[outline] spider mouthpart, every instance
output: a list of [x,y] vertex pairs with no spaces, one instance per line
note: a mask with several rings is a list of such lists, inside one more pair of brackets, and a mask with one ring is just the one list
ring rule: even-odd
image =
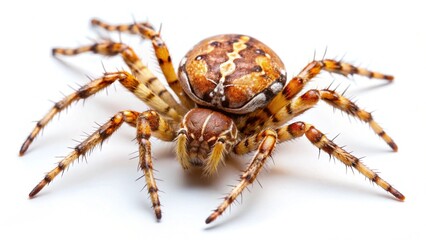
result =
[[221,113],[208,109],[196,108],[189,111],[185,116],[181,124],[181,130],[178,132],[186,132],[186,137],[184,138],[180,137],[177,139],[178,143],[177,145],[185,149],[178,149],[182,156],[180,162],[183,168],[194,167],[203,167],[205,175],[211,175],[217,171],[218,166],[224,159],[225,153],[231,151],[230,147],[234,144],[237,138],[237,127],[231,118]]

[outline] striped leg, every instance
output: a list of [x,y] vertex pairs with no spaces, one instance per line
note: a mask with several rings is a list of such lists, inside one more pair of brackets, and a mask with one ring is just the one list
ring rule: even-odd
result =
[[92,18],[91,23],[93,26],[100,26],[100,27],[105,29],[108,31],[114,31],[132,34],[139,34],[139,29],[138,25],[141,25],[148,28],[153,29],[155,28],[148,22],[142,22],[130,24],[112,25],[107,24],[103,22],[98,19],[93,19]]
[[283,108],[273,115],[265,122],[265,126],[280,126],[317,104],[319,100],[323,100],[330,105],[366,123],[368,123],[375,133],[381,137],[394,151],[398,150],[396,143],[392,139],[373,118],[371,113],[361,109],[354,103],[345,97],[332,90],[326,89],[321,90],[310,90],[304,94],[302,96],[292,100],[287,106]]
[[105,88],[117,80],[150,107],[165,115],[170,117],[178,122],[181,117],[174,108],[171,107],[149,89],[130,74],[126,72],[117,72],[115,73],[107,73],[102,77],[92,81],[75,92],[67,96],[63,99],[55,104],[47,114],[38,122],[22,146],[19,153],[22,156],[39,133],[41,129],[43,129],[54,116],[75,102],[81,99],[85,99]]
[[393,140],[383,129],[378,123],[373,120],[372,114],[366,111],[361,109],[354,103],[345,97],[331,90],[326,89],[320,91],[320,96],[322,100],[323,100],[332,106],[339,109],[344,112],[359,119],[364,122],[369,124],[373,131],[378,135],[396,152],[398,148],[396,144]]
[[[261,141],[266,137],[269,132],[267,131],[261,131],[260,133],[252,135],[242,140],[234,146],[233,151],[235,154],[242,155],[253,151],[258,148]],[[297,122],[279,128],[275,130],[277,134],[277,138],[279,142],[282,142],[294,139],[302,136],[305,132],[305,124],[302,122]]]
[[305,134],[309,141],[321,150],[333,156],[349,167],[354,168],[360,172],[363,175],[375,183],[398,199],[402,201],[405,199],[404,195],[402,194],[385,181],[375,172],[370,169],[361,162],[358,158],[347,152],[342,148],[338,146],[330,140],[322,133],[313,126],[309,124],[302,122],[296,122],[286,126],[285,126],[277,130],[279,142],[283,142],[303,136]]
[[386,191],[387,191],[402,202],[406,198],[402,194],[385,181],[375,172],[370,169],[366,166],[356,157],[345,151],[345,150],[338,146],[330,140],[322,133],[313,126],[305,123],[305,134],[308,139],[317,147],[327,153],[333,156],[349,167],[354,168],[370,180],[375,183]]
[[358,68],[352,65],[345,63],[329,59],[325,59],[320,61],[313,61],[306,66],[298,75],[291,80],[277,96],[273,98],[271,102],[264,108],[262,108],[242,118],[239,122],[238,128],[242,130],[245,134],[249,135],[254,133],[256,128],[272,115],[278,112],[290,102],[303,88],[307,83],[322,71],[337,73],[346,76],[355,74],[371,78],[382,79],[389,81],[393,81],[393,76],[381,74],[381,73],[370,71],[362,68]]
[[68,168],[73,162],[81,156],[83,156],[96,146],[100,144],[115,132],[122,124],[124,122],[134,125],[139,114],[139,113],[131,111],[123,111],[118,113],[85,140],[74,148],[74,149],[71,153],[58,163],[57,167],[47,173],[43,180],[30,192],[29,197],[32,198],[48,184],[61,172]]
[[[402,201],[406,198],[402,194],[381,178],[378,174],[367,167],[356,157],[347,152],[327,138],[327,137],[313,126],[302,122],[296,122],[279,128],[274,131],[266,130],[251,136],[243,140],[236,144],[233,150],[238,155],[245,154],[254,150],[257,148],[258,152],[250,165],[243,175],[242,175],[240,184],[225,198],[225,200],[206,221],[207,224],[215,219],[226,209],[248,184],[249,180],[253,181],[257,175],[258,171],[253,174],[255,168],[260,168],[264,161],[256,161],[259,155],[261,149],[265,147],[265,140],[269,137],[269,145],[271,150],[273,149],[272,144],[272,139],[274,146],[276,141],[279,143],[298,138],[304,135],[309,139],[309,141],[321,150],[333,156],[349,167],[354,168],[366,177],[379,186],[390,193],[398,199]],[[266,154],[270,155],[270,151]],[[270,134],[272,132],[275,134]]]
[[154,111],[146,111],[140,115],[140,116],[137,120],[136,129],[137,127],[137,140],[139,144],[139,165],[144,173],[145,178],[147,185],[147,189],[149,194],[155,214],[158,220],[162,217],[159,198],[158,193],[158,187],[157,187],[153,172],[153,167],[151,151],[151,142],[148,140],[151,136],[151,132],[153,132],[154,136],[162,140],[167,141],[172,141],[175,139],[176,135],[171,125],[168,124],[159,114]]
[[143,84],[161,98],[168,104],[173,108],[177,110],[179,114],[184,115],[186,111],[173,97],[170,92],[166,90],[166,89],[156,76],[144,65],[140,59],[136,54],[133,49],[125,44],[121,43],[111,42],[105,42],[101,43],[96,43],[92,45],[84,46],[77,48],[56,48],[52,49],[52,55],[65,55],[70,56],[79,54],[87,52],[94,52],[92,53],[108,56],[114,56],[120,54],[125,62],[129,67],[133,75]]
[[242,192],[248,185],[252,184],[265,163],[267,159],[271,154],[275,147],[277,140],[277,133],[273,130],[265,130],[262,134],[260,142],[258,145],[256,154],[249,165],[246,169],[241,176],[240,182],[233,189],[224,200],[212,214],[205,221],[207,224],[213,221],[225,211]]
[[77,146],[74,149],[68,156],[58,163],[57,167],[50,171],[36,187],[30,192],[29,197],[32,198],[54,179],[58,174],[66,169],[77,159],[81,156],[83,156],[92,150],[95,146],[99,145],[110,136],[125,122],[132,126],[135,126],[137,130],[137,138],[139,145],[139,155],[140,159],[139,166],[144,172],[148,190],[157,219],[161,219],[161,214],[160,203],[158,195],[158,190],[153,173],[153,168],[151,154],[151,145],[148,139],[151,135],[151,131],[154,136],[164,141],[172,141],[175,137],[175,132],[170,124],[157,113],[154,111],[148,111],[141,113],[130,111],[123,111],[118,113],[85,140]]
[[[402,194],[381,178],[373,171],[367,167],[356,157],[345,151],[345,150],[338,146],[330,140],[322,133],[313,126],[303,122],[296,122],[289,125],[276,129],[279,143],[300,137],[304,135],[316,146],[323,151],[333,156],[349,167],[353,167],[366,177],[400,200],[404,200],[405,198]],[[239,152],[243,154],[258,144],[256,138],[246,139],[247,143],[243,142],[236,146]],[[246,149],[244,149],[244,145],[250,146]]]
[[194,103],[184,92],[180,84],[179,83],[177,75],[172,63],[168,48],[158,32],[153,29],[152,26],[146,23],[142,24],[116,25],[110,25],[99,20],[96,19],[91,21],[94,26],[98,26],[105,29],[105,30],[112,31],[126,32],[136,34],[136,33],[143,37],[151,40],[158,62],[163,73],[169,85],[179,98],[182,103],[187,109],[191,109],[194,105]]

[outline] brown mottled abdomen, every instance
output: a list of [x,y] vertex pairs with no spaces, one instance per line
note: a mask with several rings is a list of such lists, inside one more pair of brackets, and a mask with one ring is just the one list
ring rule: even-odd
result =
[[230,35],[220,35],[205,39],[199,43],[191,50],[190,50],[182,61],[179,68],[179,78],[186,93],[199,105],[217,108],[231,113],[244,114],[264,106],[284,87],[286,79],[285,67],[281,60],[271,49],[261,42],[249,36],[229,34]]

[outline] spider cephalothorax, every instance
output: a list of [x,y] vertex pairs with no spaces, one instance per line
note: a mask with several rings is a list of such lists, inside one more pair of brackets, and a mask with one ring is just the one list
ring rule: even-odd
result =
[[228,152],[231,150],[237,139],[237,127],[231,118],[219,112],[203,108],[194,108],[186,114],[181,124],[181,128],[178,133],[177,144],[177,152],[179,161],[185,169],[192,167],[203,167],[206,174],[211,174],[215,172],[219,163],[223,160],[223,153]]
[[378,135],[396,152],[398,146],[375,121],[370,113],[363,110],[344,96],[330,89],[313,89],[300,94],[305,85],[323,70],[347,76],[353,74],[392,81],[393,77],[353,66],[349,64],[329,59],[317,60],[312,61],[296,76],[286,84],[286,75],[284,65],[277,55],[266,45],[249,36],[232,34],[215,36],[201,41],[184,57],[176,74],[167,48],[160,36],[149,23],[136,23],[128,25],[109,25],[95,19],[91,23],[110,31],[128,32],[151,40],[160,66],[169,86],[178,99],[160,82],[142,62],[131,48],[123,43],[108,41],[72,49],[54,48],[53,55],[73,55],[88,52],[111,56],[120,54],[132,72],[121,71],[104,74],[58,102],[51,109],[37,124],[21,147],[20,155],[24,154],[41,129],[58,113],[76,101],[87,98],[117,81],[148,105],[152,110],[141,112],[128,110],[119,112],[85,140],[76,146],[71,153],[58,163],[29,194],[30,198],[34,196],[79,157],[83,156],[110,136],[125,122],[136,129],[136,137],[139,149],[139,167],[144,173],[148,191],[157,219],[162,217],[156,181],[154,177],[150,138],[153,136],[164,141],[176,141],[177,159],[185,170],[191,167],[202,167],[207,175],[215,173],[219,165],[229,153],[240,155],[255,151],[250,163],[241,175],[240,181],[223,201],[205,221],[209,223],[221,215],[243,190],[254,181],[278,143],[304,136],[315,146],[339,160],[348,167],[354,168],[373,182],[400,200],[405,200],[403,195],[362,163],[359,159],[335,144],[311,124],[303,122],[289,122],[295,117],[310,109],[320,101],[324,101],[334,107],[370,125],[373,131]]

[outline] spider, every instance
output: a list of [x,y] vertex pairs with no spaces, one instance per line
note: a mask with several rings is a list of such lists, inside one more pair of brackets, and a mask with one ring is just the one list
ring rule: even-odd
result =
[[109,56],[120,55],[131,70],[131,73],[124,71],[108,72],[55,103],[48,113],[38,122],[20,149],[20,155],[23,155],[38,134],[54,116],[74,102],[91,96],[117,81],[153,109],[141,112],[130,110],[120,111],[77,146],[51,170],[28,195],[32,198],[72,163],[111,136],[124,122],[135,128],[139,151],[139,168],[143,171],[148,191],[157,220],[162,217],[157,185],[154,176],[150,136],[165,141],[175,141],[177,158],[183,169],[202,168],[206,176],[215,173],[228,154],[242,155],[251,152],[255,152],[250,162],[241,175],[239,182],[224,199],[222,203],[209,215],[205,222],[210,223],[223,213],[243,191],[248,185],[252,184],[278,143],[305,136],[313,145],[337,159],[347,166],[355,169],[398,199],[402,201],[406,198],[377,174],[364,165],[360,160],[337,145],[311,124],[300,121],[288,123],[295,117],[310,109],[320,101],[324,101],[330,105],[368,124],[393,150],[397,152],[397,146],[391,138],[373,119],[372,114],[359,107],[343,95],[329,89],[314,89],[301,93],[305,85],[323,71],[340,74],[346,76],[355,74],[388,81],[393,81],[393,76],[387,75],[357,67],[347,63],[330,59],[314,60],[286,84],[287,76],[284,64],[273,50],[255,38],[246,35],[230,34],[214,36],[201,41],[191,49],[181,61],[177,73],[174,69],[168,49],[160,35],[151,24],[144,22],[122,25],[111,25],[93,18],[92,25],[111,31],[134,34],[151,41],[160,67],[172,92],[166,88],[142,62],[131,47],[123,43],[110,40],[76,48],[56,48],[52,50],[53,55],[75,55],[87,52]]

